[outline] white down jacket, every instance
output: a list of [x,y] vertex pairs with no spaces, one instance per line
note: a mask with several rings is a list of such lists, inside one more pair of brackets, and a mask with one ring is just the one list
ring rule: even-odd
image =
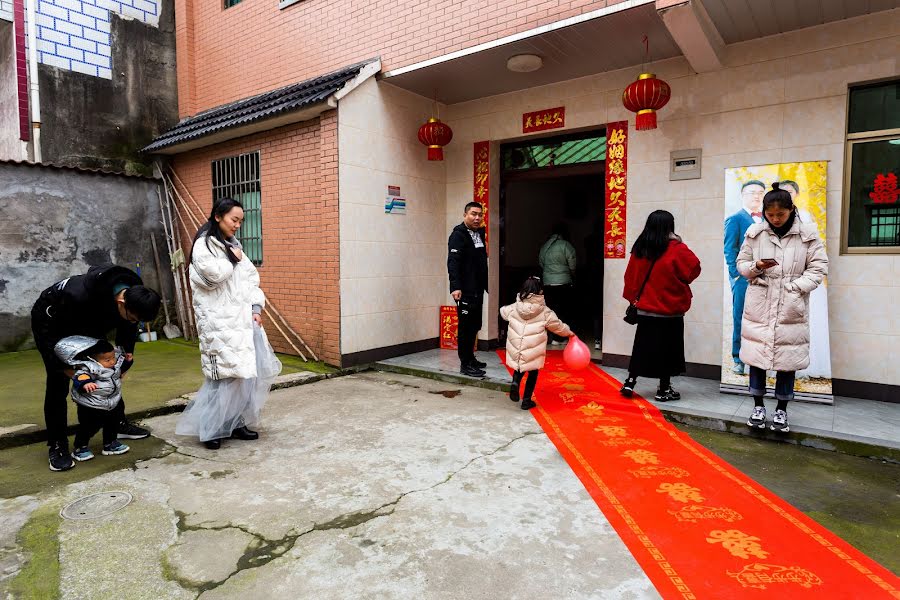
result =
[[[828,269],[828,259],[814,223],[800,223],[798,218],[789,231],[780,240],[767,223],[755,224],[749,228],[736,262],[740,274],[749,280],[741,328],[740,358],[746,364],[767,370],[784,371],[802,370],[809,365],[809,294],[822,283]],[[756,262],[765,258],[775,258],[779,264],[762,272],[756,268]]]
[[244,253],[239,263],[234,264],[227,258],[225,246],[214,237],[201,236],[194,243],[189,271],[193,302],[200,342],[202,369],[207,378],[215,380],[230,378],[252,379],[257,376],[253,332],[253,304],[264,306],[265,297],[259,286],[260,281],[258,271]]
[[571,336],[572,332],[566,324],[559,320],[555,312],[546,306],[543,295],[534,295],[524,300],[518,299],[516,303],[499,308],[501,317],[509,322],[506,346],[506,363],[509,368],[522,372],[543,368],[546,356],[547,329],[561,336]]

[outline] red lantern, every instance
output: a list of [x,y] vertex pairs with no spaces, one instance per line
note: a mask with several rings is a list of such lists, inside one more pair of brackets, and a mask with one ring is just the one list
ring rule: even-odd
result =
[[424,124],[420,128],[418,132],[418,138],[420,142],[428,147],[428,161],[443,161],[443,152],[442,147],[448,145],[452,139],[453,134],[451,128],[436,118],[432,117]]
[[636,120],[636,130],[643,130],[655,129],[657,125],[657,118],[655,112],[665,106],[669,101],[671,94],[670,86],[664,81],[656,78],[655,74],[647,73],[639,75],[638,80],[630,84],[623,93],[623,105],[630,111],[637,113]]

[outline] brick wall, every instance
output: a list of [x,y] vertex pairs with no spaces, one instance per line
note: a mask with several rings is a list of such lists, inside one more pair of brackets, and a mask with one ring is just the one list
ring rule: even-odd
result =
[[390,70],[612,5],[624,0],[408,0],[303,0],[281,10],[278,0],[246,0],[225,10],[223,0],[176,0],[178,65],[179,69],[179,112],[183,116],[328,72],[364,59],[381,55],[384,70]]
[[[264,262],[259,268],[262,289],[284,317],[321,359],[331,364],[340,364],[339,243],[337,196],[337,111],[328,111],[321,119],[289,126],[231,141],[178,156],[174,163],[176,172],[206,213],[201,220],[208,216],[212,198],[211,161],[247,152],[260,151]],[[266,329],[274,348],[280,352],[295,353],[270,323]]]

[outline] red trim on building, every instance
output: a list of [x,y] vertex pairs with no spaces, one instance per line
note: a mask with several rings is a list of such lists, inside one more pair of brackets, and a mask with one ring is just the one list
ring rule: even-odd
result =
[[16,65],[16,72],[20,134],[20,139],[27,142],[30,138],[30,122],[29,115],[27,70],[28,66],[26,56],[25,17],[24,0],[13,0]]

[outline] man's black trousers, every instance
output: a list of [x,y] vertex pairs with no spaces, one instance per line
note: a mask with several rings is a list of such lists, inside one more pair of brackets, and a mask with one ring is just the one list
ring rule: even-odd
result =
[[474,348],[477,332],[482,328],[482,308],[483,294],[477,296],[464,294],[457,304],[458,326],[458,353],[461,367],[471,364],[475,359]]

